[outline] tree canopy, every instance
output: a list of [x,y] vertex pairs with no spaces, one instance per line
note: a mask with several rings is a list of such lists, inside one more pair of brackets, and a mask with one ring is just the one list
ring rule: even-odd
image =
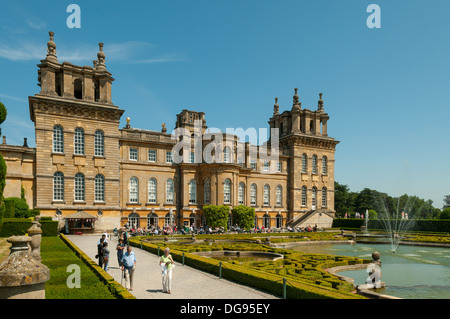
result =
[[365,188],[359,192],[352,192],[347,185],[340,184],[335,181],[335,208],[337,217],[342,217],[347,213],[353,216],[357,212],[365,215],[366,210],[373,211],[370,215],[379,217],[388,216],[401,218],[401,213],[404,212],[408,214],[408,218],[427,219],[437,218],[440,213],[440,209],[433,207],[433,200],[426,200],[418,197],[405,194],[398,197],[394,197],[378,191],[367,188]]

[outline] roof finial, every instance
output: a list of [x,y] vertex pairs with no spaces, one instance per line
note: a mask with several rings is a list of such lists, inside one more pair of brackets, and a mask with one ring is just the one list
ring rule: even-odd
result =
[[299,102],[298,89],[299,88],[295,88],[295,93],[293,97],[293,108],[298,109],[302,108],[301,107],[301,103]]
[[323,106],[324,102],[322,98],[323,93],[319,93],[319,98],[320,96],[318,103],[318,108],[319,112],[321,110],[323,110]]
[[48,60],[52,60],[57,62],[56,49],[56,45],[54,41],[53,42],[54,37],[54,33],[53,31],[49,31],[49,35],[50,39],[47,44],[47,58]]
[[279,112],[278,97],[275,97],[274,113],[272,114],[277,115],[279,114]]
[[99,51],[97,55],[98,58],[96,68],[105,68],[105,53],[104,55],[103,48],[104,44],[101,42],[99,44]]

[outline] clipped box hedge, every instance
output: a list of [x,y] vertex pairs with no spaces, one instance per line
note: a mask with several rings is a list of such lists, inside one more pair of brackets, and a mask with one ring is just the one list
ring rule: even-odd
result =
[[[2,223],[0,227],[1,227],[0,232],[0,237],[8,237],[16,235],[20,236],[21,235],[25,235],[32,224],[32,220],[27,218],[4,218]],[[58,236],[58,222],[50,220],[40,220],[39,223],[41,224],[42,234],[43,237],[52,236]]]
[[[310,268],[311,273],[309,277],[298,278],[298,275],[293,265],[289,270],[283,269],[278,269],[272,265],[268,269],[253,267],[249,267],[234,263],[222,263],[222,277],[226,279],[252,287],[263,290],[272,294],[280,296],[283,294],[283,278],[287,278],[286,293],[288,298],[297,299],[360,299],[365,297],[344,291],[349,287],[343,287],[343,290],[338,289],[343,285],[348,284],[337,279],[330,280],[328,275],[326,280],[322,280],[321,269],[314,269],[310,264]],[[192,267],[218,276],[220,272],[219,261],[214,259],[201,256],[171,248],[171,254],[176,262],[183,262],[183,252],[184,254],[184,264]],[[155,254],[162,254],[164,247],[160,247],[158,251],[158,244],[146,243],[133,238],[129,240],[132,246],[138,247]],[[273,262],[276,266],[280,266],[284,263],[284,259]],[[209,249],[205,248],[196,248],[195,251],[206,251]],[[267,265],[267,263],[257,262],[251,265]],[[266,251],[275,251],[275,249],[266,246]],[[289,253],[285,250],[276,250],[280,253]],[[315,283],[317,280],[321,280],[320,284]]]

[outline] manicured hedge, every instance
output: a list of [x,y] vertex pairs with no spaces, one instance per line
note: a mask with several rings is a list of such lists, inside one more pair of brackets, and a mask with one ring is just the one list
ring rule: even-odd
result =
[[[1,226],[0,233],[0,237],[8,237],[16,235],[25,235],[32,224],[32,220],[23,218],[4,218]],[[42,234],[43,237],[52,236],[58,236],[58,221],[40,220],[39,223],[41,224]]]
[[[408,220],[413,223],[412,228],[407,230],[416,231],[439,232],[450,232],[450,220],[431,219],[433,220]],[[361,219],[341,219],[334,219],[332,227],[337,228],[359,228],[365,224],[365,220]],[[380,220],[368,220],[368,228],[371,229],[381,230],[385,229],[384,223]],[[397,223],[403,222],[405,221],[397,220]],[[391,223],[395,223],[392,220]]]
[[[340,285],[345,286],[350,284],[335,279],[327,273],[325,279],[322,270],[318,268],[322,264],[321,260],[310,264],[306,267],[304,276],[301,279],[296,271],[300,266],[293,260],[280,260],[272,263],[272,268],[268,267],[258,269],[258,263],[250,263],[256,267],[245,266],[235,263],[222,263],[222,276],[223,278],[266,291],[275,295],[281,296],[283,292],[283,277],[288,280],[286,288],[287,298],[298,299],[359,299],[363,297],[344,291],[349,287],[343,287],[345,290],[340,290]],[[184,263],[197,269],[217,275],[219,275],[220,268],[218,260],[184,252]],[[141,248],[157,255],[158,252],[158,244],[143,242]],[[170,244],[172,257],[179,262],[183,262],[183,251],[175,249]],[[290,251],[271,248],[267,246],[258,245],[265,248],[266,251],[275,251],[279,253],[288,253]],[[132,238],[130,244],[140,248],[142,244],[139,240]],[[233,247],[222,247],[231,250],[239,247],[240,251],[244,248],[244,244],[240,245],[233,244]],[[195,248],[196,251],[201,251],[212,250],[206,247]],[[163,253],[164,246],[160,246],[159,254]],[[341,264],[348,264],[346,260],[342,260]],[[254,250],[254,247],[247,247],[248,250]],[[266,265],[269,263],[265,262],[259,264]],[[293,258],[299,254],[293,254]],[[213,248],[220,249],[218,246]],[[333,264],[335,260],[333,256]]]
[[87,255],[69,240],[64,234],[60,234],[60,238],[66,243],[68,247],[72,249],[79,258],[100,278],[107,286],[112,293],[119,299],[136,299],[136,297],[131,294],[127,289],[114,280],[114,278],[110,275],[94,261]]

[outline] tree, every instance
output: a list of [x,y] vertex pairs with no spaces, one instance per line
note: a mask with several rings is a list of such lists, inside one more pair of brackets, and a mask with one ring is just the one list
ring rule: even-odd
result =
[[[0,102],[0,125],[6,120],[7,114],[7,110],[3,103]],[[1,135],[1,127],[0,129],[0,137]]]
[[335,182],[335,208],[337,215],[342,217],[346,214],[345,213],[350,211],[354,211],[354,200],[355,194],[350,192],[349,187],[346,185],[340,184],[337,182]]
[[450,195],[445,195],[444,198],[444,208],[448,206],[449,208],[450,206]]
[[449,207],[447,208],[446,208],[440,213],[439,218],[440,219],[450,219],[450,207]]
[[207,206],[203,206],[204,217],[205,217],[206,222],[211,228],[222,227],[226,230],[228,230],[228,226],[229,210],[230,210],[229,206],[225,205],[220,206],[210,205],[205,205]]
[[255,209],[251,207],[248,207],[243,205],[239,205],[239,206],[234,207],[232,211],[232,215],[234,224],[236,224],[241,228],[248,230],[254,228],[255,213]]

